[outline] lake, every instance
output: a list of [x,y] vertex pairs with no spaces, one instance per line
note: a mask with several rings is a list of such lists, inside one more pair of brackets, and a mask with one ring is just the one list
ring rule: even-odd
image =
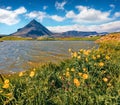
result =
[[0,42],[0,72],[16,72],[24,70],[29,68],[38,64],[46,63],[47,62],[51,62],[55,63],[60,61],[62,60],[70,57],[70,55],[68,51],[69,48],[74,49],[72,50],[77,51],[82,48],[85,49],[93,48],[93,47],[97,45],[92,41],[3,41],[5,42]]

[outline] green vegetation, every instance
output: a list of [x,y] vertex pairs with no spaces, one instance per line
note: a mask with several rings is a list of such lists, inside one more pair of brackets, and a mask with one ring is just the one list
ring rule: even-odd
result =
[[39,38],[36,40],[43,41],[94,41],[102,37],[100,36],[95,36],[91,37],[66,37],[56,38],[52,37],[48,38],[50,37],[46,38],[48,37],[44,38]]
[[33,39],[28,37],[28,38],[13,36],[5,36],[1,38],[0,37],[0,41],[9,40],[31,40]]
[[94,36],[90,37],[70,37],[60,38],[56,38],[56,40],[71,41],[94,41],[102,37],[100,36]]
[[120,103],[120,52],[120,48],[119,44],[114,44],[114,47],[109,46],[109,44],[102,44],[101,43],[100,48],[96,49],[86,50],[81,49],[77,52],[71,50],[73,49],[69,49],[69,51],[71,55],[71,59],[69,60],[64,61],[57,65],[55,64],[48,64],[41,66],[37,68],[32,68],[31,70],[27,71],[20,72],[20,73],[9,76],[0,75],[1,79],[0,88],[0,105],[119,105]]
[[35,38],[25,37],[27,38],[23,37],[11,36],[6,36],[1,38],[0,37],[0,41],[9,40],[32,40],[45,41],[94,41],[100,38],[100,36],[88,37],[67,37],[61,38],[47,37],[41,37]]

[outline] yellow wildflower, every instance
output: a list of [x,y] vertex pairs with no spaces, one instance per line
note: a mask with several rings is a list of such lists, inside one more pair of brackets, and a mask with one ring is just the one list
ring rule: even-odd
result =
[[67,68],[65,69],[68,71],[71,69]]
[[72,69],[70,70],[74,72],[76,70],[74,68],[70,68]]
[[92,58],[95,60],[96,60],[96,58],[93,54]]
[[33,77],[35,74],[35,72],[33,71],[30,72],[30,77]]
[[82,73],[80,72],[77,74],[80,76],[82,76]]
[[69,48],[68,51],[71,52],[72,52],[72,49]]
[[2,88],[6,89],[9,88],[9,83],[5,84],[4,84]]
[[73,54],[73,58],[74,56],[75,58],[78,56],[77,52],[74,52]]
[[76,86],[76,87],[80,86],[80,83],[78,79],[76,78],[74,78],[74,81],[73,81]]
[[68,72],[66,72],[66,77],[70,77],[70,73]]
[[33,70],[34,71],[36,71],[35,67]]
[[81,59],[81,56],[76,57],[79,59]]
[[83,71],[87,71],[87,68],[83,68]]
[[83,74],[83,78],[86,79],[88,79],[88,74]]
[[23,76],[23,72],[20,72],[19,75],[19,77]]
[[107,78],[103,78],[104,83],[105,82],[108,82],[108,79]]
[[89,54],[89,52],[85,50],[84,51],[84,55],[88,56]]
[[97,55],[97,58],[100,58],[100,55]]
[[9,84],[9,79],[6,79],[4,82],[4,84]]
[[80,49],[81,54],[83,51],[83,49]]
[[103,67],[104,65],[103,61],[102,63],[101,61],[99,64],[100,67]]
[[88,62],[88,58],[85,58],[85,61]]
[[111,58],[108,56],[105,57],[107,61],[108,60]]

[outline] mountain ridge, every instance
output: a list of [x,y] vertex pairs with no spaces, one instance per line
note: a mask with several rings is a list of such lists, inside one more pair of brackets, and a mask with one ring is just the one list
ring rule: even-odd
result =
[[43,36],[52,37],[79,37],[92,36],[101,35],[105,35],[106,32],[102,33],[99,33],[95,31],[80,31],[72,30],[64,32],[58,33],[54,33],[49,30],[44,26],[40,23],[38,22],[34,19],[31,21],[26,25],[22,28],[18,29],[15,33],[10,34],[10,35],[15,36],[26,37],[30,37],[35,38]]

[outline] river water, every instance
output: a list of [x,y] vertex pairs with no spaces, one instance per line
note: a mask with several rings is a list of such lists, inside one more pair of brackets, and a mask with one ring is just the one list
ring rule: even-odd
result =
[[70,57],[70,55],[68,51],[69,48],[74,49],[72,50],[77,51],[82,48],[85,49],[92,48],[97,45],[92,41],[3,41],[5,42],[0,42],[0,72],[16,72],[21,71],[27,69],[31,66],[41,63],[51,62],[55,62],[54,63]]

